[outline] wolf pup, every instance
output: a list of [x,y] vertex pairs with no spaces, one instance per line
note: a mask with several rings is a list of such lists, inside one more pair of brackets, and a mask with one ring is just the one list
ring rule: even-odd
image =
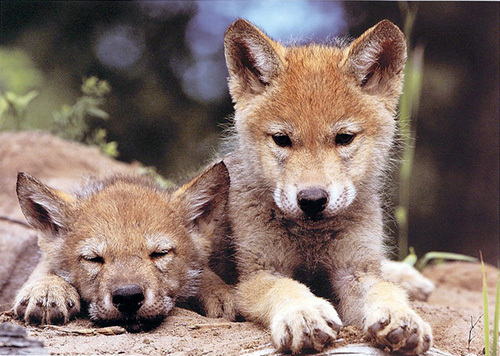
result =
[[273,342],[279,350],[297,353],[307,349],[320,350],[335,338],[342,323],[360,325],[378,346],[408,354],[422,354],[430,348],[432,338],[430,326],[410,308],[405,291],[381,277],[381,266],[385,254],[381,192],[396,131],[395,111],[401,91],[406,54],[405,38],[399,29],[387,20],[380,22],[350,44],[293,46],[285,47],[245,20],[238,20],[227,29],[224,40],[230,91],[235,107],[236,149],[224,159],[231,176],[228,211],[232,226],[237,265],[240,275],[237,287],[237,303],[241,313],[248,319],[259,322],[270,329]]
[[[48,187],[26,173],[18,173],[17,192],[22,210],[29,224],[39,231],[39,245],[43,254],[41,261],[16,297],[14,311],[18,317],[32,323],[65,323],[80,311],[80,300],[87,304],[90,318],[99,324],[121,324],[130,331],[135,332],[155,326],[167,315],[178,299],[194,296],[201,287],[200,294],[206,288],[211,294],[202,299],[210,316],[223,316],[223,311],[210,307],[217,304],[211,298],[217,298],[219,289],[224,295],[228,287],[213,273],[203,268],[208,256],[215,222],[223,215],[229,187],[229,175],[223,163],[219,163],[177,190],[165,191],[145,177],[116,176],[90,183],[73,196]],[[233,314],[230,303],[225,304],[228,313]]]

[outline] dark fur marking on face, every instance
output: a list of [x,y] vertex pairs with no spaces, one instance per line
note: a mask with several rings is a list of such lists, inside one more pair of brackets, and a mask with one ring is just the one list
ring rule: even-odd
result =
[[271,209],[270,219],[269,222],[271,222],[275,220],[276,220],[276,211],[273,209]]

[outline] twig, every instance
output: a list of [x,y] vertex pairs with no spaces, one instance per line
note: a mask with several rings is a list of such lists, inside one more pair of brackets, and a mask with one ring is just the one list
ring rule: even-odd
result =
[[472,332],[474,328],[479,321],[483,315],[480,315],[475,322],[473,322],[473,318],[474,317],[470,316],[471,320],[471,326],[469,330],[468,337],[468,344],[467,348],[469,352],[470,350],[470,346],[471,342],[475,336],[472,335]]
[[220,328],[218,327],[224,328],[228,328],[228,329],[232,327],[232,323],[228,322],[222,322],[218,323],[213,323],[195,324],[187,327],[190,328],[188,329],[195,330],[209,328]]
[[82,335],[117,335],[122,334],[127,332],[123,327],[119,326],[114,326],[99,328],[91,328],[79,329],[73,330],[58,326],[52,325],[47,325],[43,328],[53,330],[60,332],[69,334]]

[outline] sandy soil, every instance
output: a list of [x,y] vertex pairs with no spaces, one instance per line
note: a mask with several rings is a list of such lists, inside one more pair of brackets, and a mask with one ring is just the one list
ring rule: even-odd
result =
[[[222,319],[208,319],[193,311],[177,307],[167,319],[156,329],[147,333],[129,334],[118,328],[117,335],[105,335],[106,330],[95,329],[90,321],[83,319],[74,321],[62,327],[28,327],[28,336],[42,341],[52,355],[72,355],[91,354],[106,355],[113,354],[136,355],[263,355],[274,354],[268,332],[256,324],[249,322],[228,322]],[[424,274],[434,281],[438,286],[427,302],[413,302],[414,308],[432,325],[434,336],[434,346],[429,355],[480,355],[484,347],[482,313],[481,271],[479,264],[461,263],[450,263],[445,265],[429,267]],[[329,355],[346,354],[341,348],[347,345],[368,343],[358,328],[349,326],[342,329],[337,341],[324,352]],[[493,311],[493,298],[495,279],[495,269],[488,265],[490,304],[490,311]],[[372,355],[381,354],[364,347],[355,353],[361,355]],[[0,321],[9,321],[22,325],[6,314],[0,317]],[[471,330],[471,317],[474,322],[479,318],[479,322]]]

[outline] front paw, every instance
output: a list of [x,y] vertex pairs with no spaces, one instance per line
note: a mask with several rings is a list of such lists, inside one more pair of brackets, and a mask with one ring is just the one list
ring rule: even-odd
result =
[[312,349],[318,351],[322,350],[325,346],[335,339],[342,323],[335,309],[328,301],[314,296],[310,296],[299,301],[295,301],[290,305],[283,305],[279,307],[271,321],[270,329],[274,344],[281,351],[290,351],[293,353],[299,353],[303,350]]
[[66,323],[72,318],[78,314],[80,310],[80,298],[78,293],[74,287],[59,277],[53,276],[31,283],[27,283],[18,294],[14,306],[14,312],[18,318],[32,324],[59,324]]
[[408,306],[402,306],[398,307],[394,307],[389,310],[379,310],[370,314],[366,321],[365,327],[365,331],[378,347],[387,347],[393,351],[397,351],[403,354],[410,355],[419,355],[428,351],[432,343],[432,332],[430,326]]
[[220,318],[222,317],[228,320],[235,320],[237,312],[234,292],[234,288],[224,284],[211,288],[210,292],[200,295],[200,300],[205,310],[206,316],[212,318]]

